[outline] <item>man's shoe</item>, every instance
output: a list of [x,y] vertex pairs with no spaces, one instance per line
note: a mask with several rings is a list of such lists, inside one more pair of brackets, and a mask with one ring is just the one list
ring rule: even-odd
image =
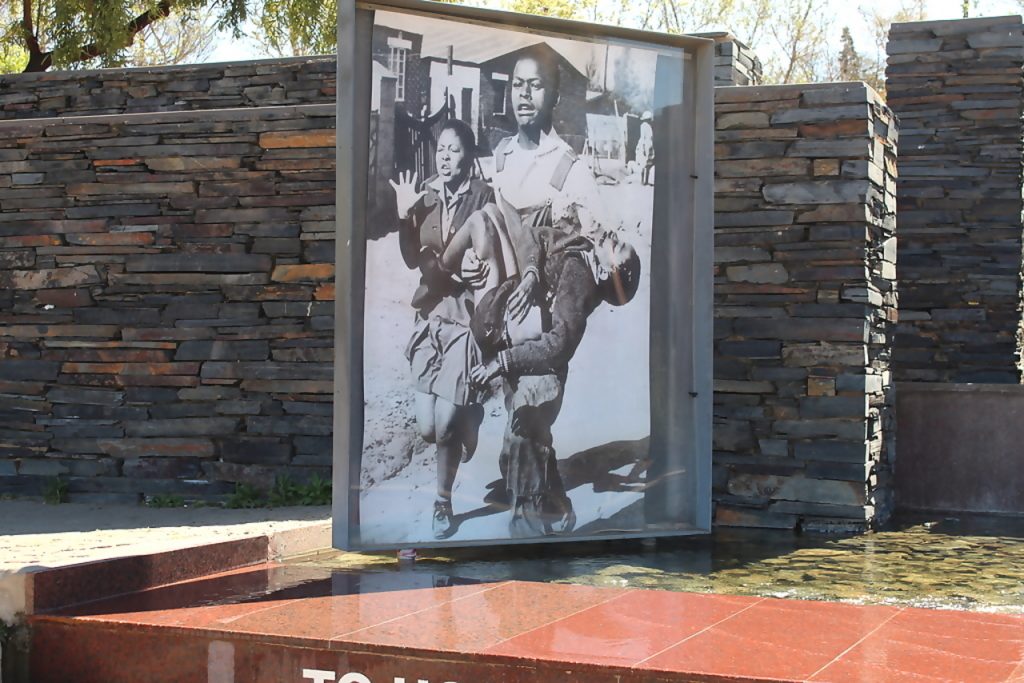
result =
[[577,519],[570,499],[566,495],[563,500],[559,502],[560,514],[556,513],[554,520],[550,524],[551,532],[558,535],[569,534],[574,530]]
[[441,540],[446,538],[452,534],[454,524],[452,506],[450,501],[439,500],[434,502],[434,511],[432,525],[433,532],[435,539]]

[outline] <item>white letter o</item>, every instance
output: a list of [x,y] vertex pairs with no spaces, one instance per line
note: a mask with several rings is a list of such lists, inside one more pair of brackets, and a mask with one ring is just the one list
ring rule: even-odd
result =
[[345,675],[337,682],[339,683],[372,683],[369,678],[360,673],[353,672]]

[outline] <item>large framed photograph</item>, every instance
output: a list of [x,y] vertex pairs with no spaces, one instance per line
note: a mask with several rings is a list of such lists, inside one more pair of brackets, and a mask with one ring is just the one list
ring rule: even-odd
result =
[[336,314],[334,542],[343,549],[382,549],[538,542],[706,533],[710,525],[711,337],[712,49],[708,41],[410,0],[365,4],[348,2],[339,5],[337,310]]

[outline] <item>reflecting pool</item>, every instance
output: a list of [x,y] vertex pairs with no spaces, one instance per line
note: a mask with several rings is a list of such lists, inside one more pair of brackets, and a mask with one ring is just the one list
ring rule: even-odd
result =
[[903,518],[881,531],[849,537],[795,535],[774,530],[720,529],[708,538],[660,539],[656,543],[635,541],[484,548],[421,554],[415,563],[396,561],[395,556],[322,551],[289,560],[290,564],[336,569],[423,572],[475,580],[523,580],[848,602],[1024,614],[1024,518],[954,517]]

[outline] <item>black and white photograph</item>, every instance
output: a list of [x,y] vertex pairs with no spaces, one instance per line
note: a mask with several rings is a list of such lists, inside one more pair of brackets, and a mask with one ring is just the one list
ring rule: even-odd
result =
[[658,454],[651,450],[651,275],[654,204],[659,171],[659,108],[680,104],[680,52],[611,39],[579,40],[378,9],[373,27],[363,346],[364,415],[357,529],[363,547],[382,547],[619,536],[646,530],[644,496]]

